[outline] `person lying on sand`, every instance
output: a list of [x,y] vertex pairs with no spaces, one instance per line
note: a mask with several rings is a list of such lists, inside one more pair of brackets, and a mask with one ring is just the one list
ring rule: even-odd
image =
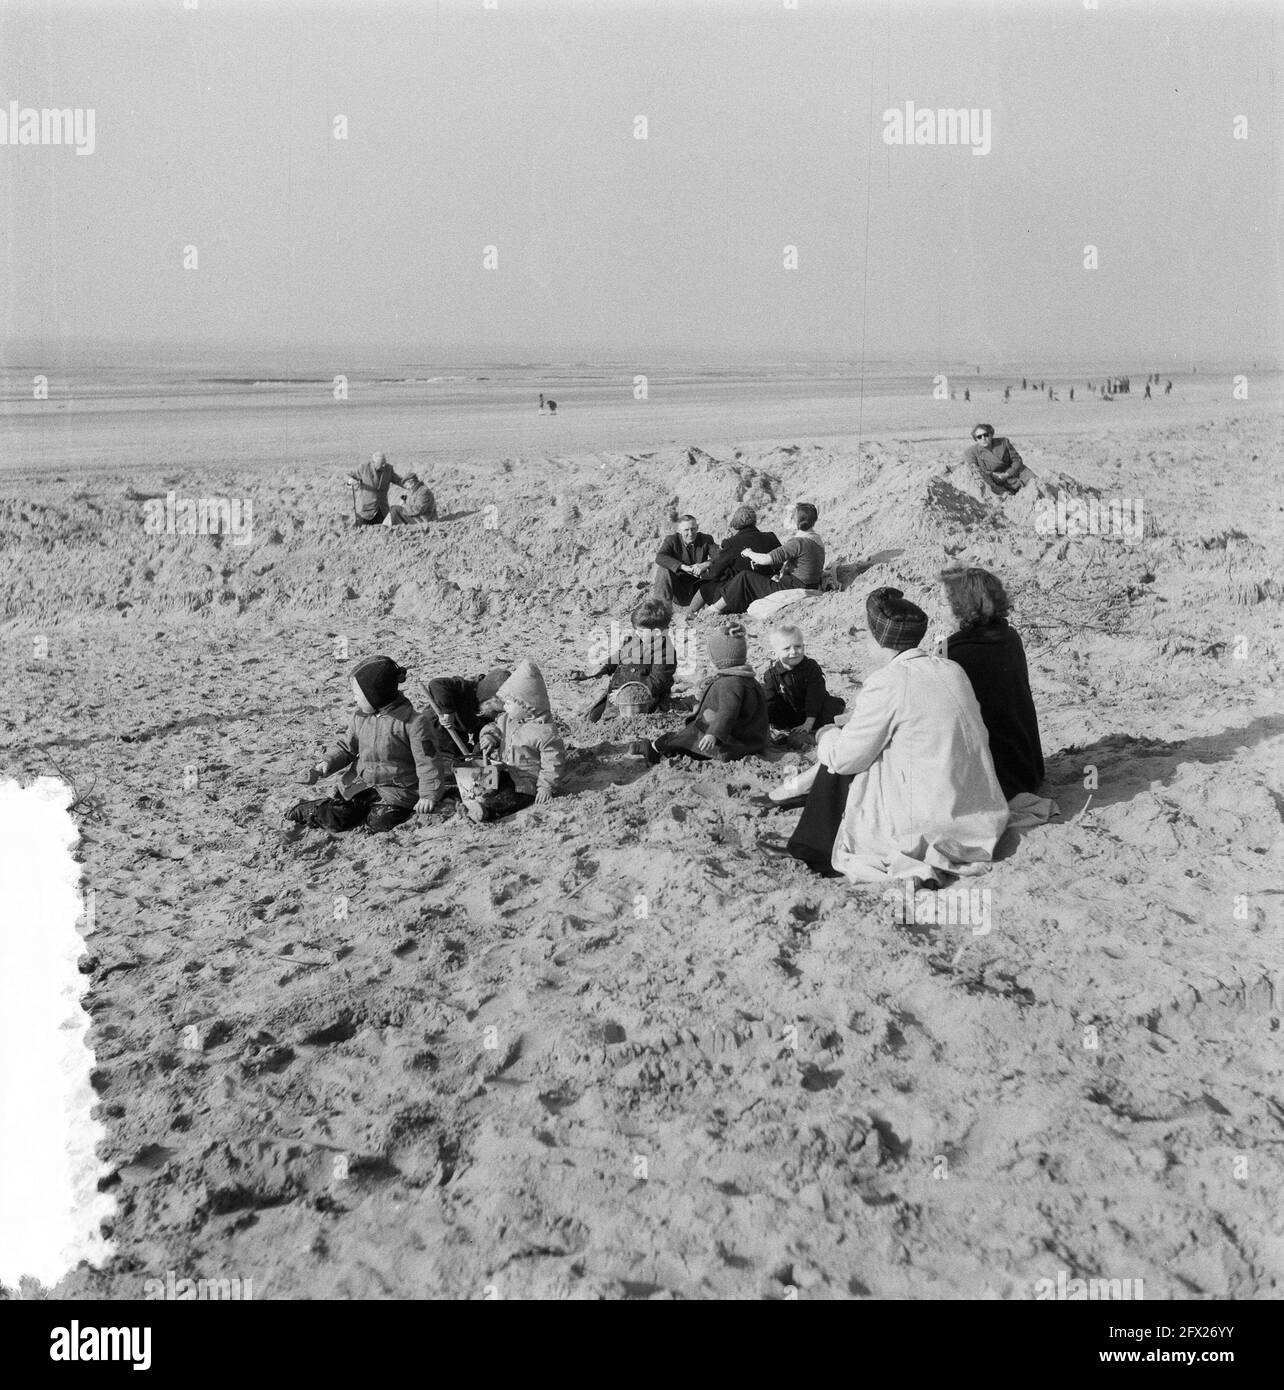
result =
[[437,519],[437,509],[433,492],[413,473],[408,473],[401,482],[408,491],[402,504],[391,506],[383,522],[384,526],[411,525],[424,525]]
[[[814,530],[818,514],[816,507],[808,503],[799,503],[793,508],[794,533],[784,544],[767,553],[744,549],[741,555],[754,566],[770,566],[776,573],[766,574],[750,569],[733,576],[725,586],[722,595],[708,608],[710,613],[740,614],[746,611],[754,601],[784,589],[819,589],[823,578],[825,563],[825,545]],[[698,605],[693,603],[691,611],[698,611]]]
[[817,662],[806,655],[803,631],[795,624],[782,622],[771,633],[770,638],[774,659],[764,673],[763,684],[768,700],[768,716],[772,730],[795,731],[809,735],[819,728],[832,724],[847,706],[842,698],[829,694],[823,670]]
[[350,674],[350,687],[356,706],[346,732],[303,777],[308,785],[341,769],[345,773],[331,798],[297,803],[285,813],[289,822],[343,832],[363,823],[372,833],[384,832],[418,814],[431,813],[439,803],[445,786],[428,724],[399,689],[408,672],[387,656],[374,656],[356,663]]
[[691,602],[717,554],[717,547],[712,537],[700,531],[695,516],[685,515],[679,518],[677,531],[665,538],[655,556],[652,589],[652,597],[685,606]]
[[944,595],[959,629],[946,639],[943,655],[963,667],[976,697],[986,729],[995,772],[1005,798],[1010,800],[1022,793],[1035,793],[1045,779],[1045,766],[1025,652],[1019,634],[1006,622],[1011,607],[1001,580],[984,569],[957,565],[940,572]]
[[503,713],[481,730],[478,741],[483,755],[502,764],[499,787],[466,793],[461,785],[461,799],[469,818],[477,822],[492,821],[534,804],[547,804],[556,793],[563,774],[566,747],[554,723],[544,680],[537,664],[526,658],[500,688],[496,696],[503,702]]
[[854,698],[849,723],[823,732],[817,742],[818,766],[801,818],[788,845],[788,852],[823,874],[865,883],[903,877],[933,882],[939,874],[975,874],[987,866],[1010,815],[996,775],[979,706],[965,672],[957,664],[918,649],[927,628],[927,615],[894,588],[879,588],[867,597],[868,650],[877,667]]
[[681,730],[666,734],[653,741],[638,741],[630,750],[653,766],[664,757],[684,756],[701,760],[731,761],[764,752],[769,734],[766,694],[748,663],[748,640],[742,624],[730,622],[707,637],[707,647],[713,674],[703,690],[696,710]]
[[982,480],[996,493],[1007,494],[1018,492],[1033,476],[1025,466],[1021,457],[1008,438],[995,436],[993,425],[980,423],[973,427],[972,435],[973,443],[963,452],[962,463],[978,472]]
[[569,678],[578,682],[610,675],[607,689],[588,710],[587,718],[596,724],[612,706],[631,714],[646,714],[667,708],[678,664],[677,650],[669,633],[673,614],[671,604],[664,600],[648,598],[637,603],[630,614],[633,631],[624,635],[617,650],[594,672],[572,671]]
[[390,484],[404,485],[405,480],[397,475],[383,453],[377,452],[356,473],[347,475],[347,479],[356,489],[354,502],[356,513],[356,522],[360,525],[380,525],[389,512],[388,491]]

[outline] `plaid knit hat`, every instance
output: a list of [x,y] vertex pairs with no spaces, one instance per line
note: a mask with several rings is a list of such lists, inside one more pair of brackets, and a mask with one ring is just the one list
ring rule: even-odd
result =
[[888,587],[881,587],[871,592],[866,599],[866,610],[868,630],[880,646],[900,651],[917,647],[927,632],[928,616],[915,604],[905,599],[902,591]]
[[376,710],[396,700],[400,694],[399,686],[407,677],[407,670],[388,657],[380,655],[364,659],[355,664],[349,674],[357,683],[369,704]]
[[707,639],[707,647],[710,659],[718,670],[747,664],[748,656],[748,643],[744,627],[739,622],[727,622],[724,627],[711,632]]

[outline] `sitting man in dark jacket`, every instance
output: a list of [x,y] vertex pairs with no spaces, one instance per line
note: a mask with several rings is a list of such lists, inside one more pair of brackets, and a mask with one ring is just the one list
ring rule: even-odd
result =
[[1008,438],[995,436],[992,425],[983,423],[975,425],[972,432],[973,444],[964,451],[962,462],[979,473],[980,477],[995,493],[1006,494],[1018,492],[1033,476],[1025,466],[1021,457]]
[[942,571],[941,578],[947,600],[960,629],[947,639],[944,655],[962,667],[974,691],[988,735],[995,772],[1004,797],[1009,800],[1023,792],[1035,793],[1044,779],[1045,768],[1024,648],[1018,633],[1008,623],[1009,602],[1001,581],[985,569],[962,567]]
[[719,551],[691,603],[689,614],[697,613],[705,604],[714,602],[721,597],[725,585],[737,574],[748,571],[762,575],[770,575],[772,566],[755,564],[744,556],[744,550],[767,554],[779,547],[780,541],[774,532],[757,530],[757,513],[753,507],[742,505],[733,515],[730,522],[734,533],[721,542]]
[[717,546],[711,536],[699,531],[696,517],[685,515],[679,519],[677,532],[665,537],[655,557],[652,596],[682,606],[689,604],[698,592],[700,583],[706,576],[717,554]]

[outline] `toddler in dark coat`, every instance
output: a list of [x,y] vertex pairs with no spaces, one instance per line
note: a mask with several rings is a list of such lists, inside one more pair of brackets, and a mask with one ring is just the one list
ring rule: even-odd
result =
[[655,765],[662,757],[686,756],[704,760],[730,761],[762,753],[768,745],[769,731],[766,694],[748,663],[748,645],[744,627],[733,621],[723,629],[713,631],[706,640],[714,674],[704,687],[697,709],[681,730],[663,735],[655,741],[635,744],[633,750]]
[[769,721],[773,728],[783,730],[799,729],[807,734],[834,721],[846,708],[844,700],[828,693],[823,670],[815,660],[806,656],[803,634],[798,625],[782,623],[771,633],[771,644],[775,658],[764,674],[763,683],[767,695]]

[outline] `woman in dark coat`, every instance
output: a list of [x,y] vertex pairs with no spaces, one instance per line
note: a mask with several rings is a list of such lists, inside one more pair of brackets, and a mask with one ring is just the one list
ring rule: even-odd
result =
[[988,734],[994,766],[1004,797],[1010,800],[1021,793],[1034,793],[1044,780],[1045,768],[1025,652],[1018,632],[1007,623],[1010,604],[1001,581],[989,571],[974,567],[956,567],[941,572],[941,583],[958,628],[948,639],[943,654],[964,668],[977,699]]

